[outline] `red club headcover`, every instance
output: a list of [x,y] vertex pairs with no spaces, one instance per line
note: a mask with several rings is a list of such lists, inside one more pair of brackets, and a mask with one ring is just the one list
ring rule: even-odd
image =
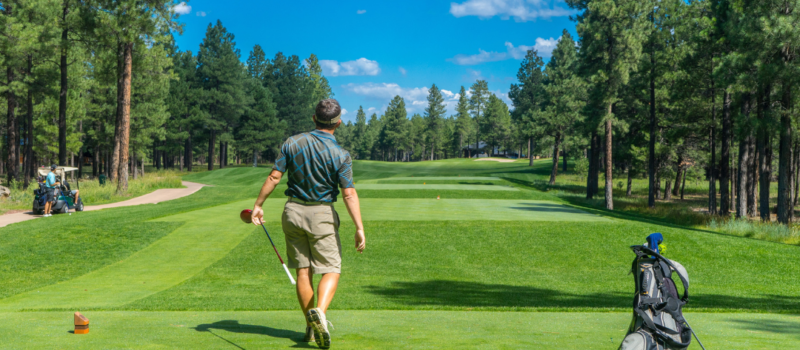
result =
[[246,210],[241,211],[240,216],[241,220],[245,223],[252,223],[251,217],[252,215],[252,210],[248,209],[244,209]]

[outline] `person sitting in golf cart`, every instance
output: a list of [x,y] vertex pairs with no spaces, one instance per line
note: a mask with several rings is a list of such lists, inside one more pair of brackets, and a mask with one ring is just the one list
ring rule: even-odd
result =
[[65,174],[62,168],[61,179],[57,178],[55,172],[58,167],[55,163],[50,168],[51,171],[46,176],[45,186],[47,189],[47,200],[45,206],[44,216],[52,216],[51,210],[56,198],[61,194],[61,187],[65,188],[74,199],[73,203],[79,203],[79,190],[71,190],[68,182],[64,178]]

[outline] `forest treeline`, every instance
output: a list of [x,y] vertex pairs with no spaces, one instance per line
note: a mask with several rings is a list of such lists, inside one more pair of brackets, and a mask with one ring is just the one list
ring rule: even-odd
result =
[[[359,107],[354,123],[348,122],[337,131],[337,140],[358,160],[411,161],[471,157],[482,152],[533,156],[552,155],[550,183],[555,184],[560,160],[575,159],[579,168],[587,167],[586,198],[598,196],[602,187],[607,209],[613,209],[613,177],[627,178],[627,195],[635,178],[649,178],[648,205],[682,192],[687,177],[708,180],[708,209],[711,214],[761,217],[765,221],[776,211],[779,222],[790,223],[798,197],[800,142],[796,139],[798,66],[795,58],[800,39],[797,7],[800,0],[706,0],[565,0],[575,12],[576,38],[565,30],[547,62],[536,50],[527,51],[508,93],[512,108],[490,90],[484,79],[460,89],[450,112],[441,89],[435,84],[428,88],[427,106],[422,113],[409,115],[404,98],[395,95],[386,109],[369,115]],[[316,101],[334,96],[315,55],[304,59],[278,52],[271,58],[256,44],[244,59],[233,35],[218,21],[209,25],[205,37],[196,52],[178,50],[172,37],[182,28],[171,8],[173,0],[28,0],[0,2],[0,106],[3,140],[1,170],[9,181],[28,186],[37,166],[51,163],[93,166],[80,172],[94,176],[106,173],[124,193],[128,177],[140,175],[145,162],[159,168],[190,168],[273,160],[282,141],[289,135],[313,129],[311,117]],[[771,201],[771,182],[777,182],[777,201]]]

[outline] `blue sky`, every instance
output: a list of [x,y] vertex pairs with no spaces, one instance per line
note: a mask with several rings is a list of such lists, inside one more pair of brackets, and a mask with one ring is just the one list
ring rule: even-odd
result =
[[269,58],[279,51],[287,55],[297,55],[303,59],[313,53],[318,56],[335,95],[346,112],[342,119],[353,122],[359,105],[368,111],[368,116],[374,111],[380,115],[394,95],[400,95],[405,98],[409,115],[423,112],[428,88],[434,83],[443,90],[448,101],[448,114],[454,114],[454,106],[460,86],[467,88],[477,79],[487,79],[490,90],[510,104],[506,95],[511,84],[516,82],[515,75],[526,50],[535,47],[546,59],[565,27],[575,36],[574,23],[568,19],[572,12],[562,0],[470,0],[440,1],[436,0],[372,1],[259,1],[230,0],[226,1],[192,0],[174,7],[185,27],[182,36],[175,37],[180,49],[196,52],[209,24],[219,19],[228,30],[234,34],[244,62],[255,43],[261,45]]

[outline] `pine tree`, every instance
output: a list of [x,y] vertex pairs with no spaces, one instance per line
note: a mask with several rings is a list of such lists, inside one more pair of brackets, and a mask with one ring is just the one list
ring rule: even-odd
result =
[[434,160],[434,151],[440,147],[442,142],[440,134],[446,109],[443,98],[439,89],[435,84],[433,84],[427,97],[428,105],[425,110],[425,117],[427,126],[425,134],[431,149],[430,160]]
[[476,125],[476,155],[480,153],[480,130],[479,126],[481,123],[481,119],[484,115],[489,96],[488,83],[484,80],[478,80],[471,86],[470,90],[472,94],[469,99],[469,109],[473,119],[473,124]]
[[252,155],[253,167],[257,166],[258,154],[267,149],[272,149],[275,153],[282,142],[285,132],[286,122],[278,120],[276,107],[269,90],[263,87],[262,82],[251,76],[244,84],[250,101],[249,106],[246,107],[241,119],[241,123],[237,129],[236,142],[237,149],[248,154]]
[[328,81],[322,74],[322,69],[319,64],[319,60],[315,54],[311,54],[309,58],[306,61],[310,81],[313,87],[313,94],[311,100],[312,105],[315,106],[319,101],[330,98],[334,96]]
[[265,80],[266,86],[270,89],[278,110],[278,118],[287,122],[287,136],[312,130],[314,126],[312,118],[314,106],[312,100],[314,96],[314,88],[305,67],[297,56],[286,57],[279,51],[267,67],[268,73]]
[[384,115],[384,119],[382,123],[382,128],[378,139],[387,156],[397,162],[397,151],[402,145],[405,134],[406,124],[408,121],[404,99],[398,95],[391,100]]
[[559,153],[562,143],[572,127],[582,119],[581,111],[584,107],[584,96],[585,87],[582,79],[576,75],[577,61],[577,49],[573,40],[568,31],[564,30],[561,39],[554,50],[545,70],[546,84],[544,88],[548,102],[546,109],[540,114],[535,114],[542,117],[537,122],[554,140],[551,172],[549,184],[554,186],[558,169]]
[[369,154],[370,146],[365,113],[362,106],[359,107],[356,117],[356,123],[354,127],[353,135],[354,149],[352,153],[356,159],[367,159]]
[[[459,97],[456,109],[456,126],[455,124],[456,132],[458,137],[459,157],[463,157],[464,141],[468,141],[473,129],[473,125],[470,119],[469,110],[469,104],[465,88],[462,85],[459,92]],[[471,157],[471,154],[467,155]]]
[[520,84],[512,84],[509,91],[509,96],[514,106],[514,111],[512,115],[514,122],[518,126],[521,136],[527,139],[528,147],[529,166],[533,166],[533,157],[534,139],[538,128],[534,120],[534,116],[538,114],[544,107],[546,101],[544,87],[544,77],[542,71],[544,65],[543,60],[538,54],[537,50],[528,50],[517,73],[517,78]]
[[240,55],[239,50],[235,46],[234,35],[226,30],[221,21],[217,21],[216,25],[209,25],[198,55],[198,79],[205,92],[205,108],[208,114],[204,124],[209,134],[208,153],[208,169],[213,170],[215,147],[218,136],[221,144],[219,157],[220,163],[224,168],[224,142],[231,139],[230,130],[238,121],[246,106],[246,97],[243,84],[245,71],[239,61]]
[[620,89],[627,83],[631,72],[637,69],[643,40],[642,35],[646,32],[642,18],[645,11],[644,5],[637,0],[566,0],[570,7],[584,12],[575,17],[578,21],[577,30],[581,40],[580,58],[584,72],[592,85],[591,89],[594,102],[593,107],[595,116],[589,123],[604,124],[605,132],[605,200],[607,209],[613,210],[613,181],[612,177],[613,155],[613,141],[614,105],[617,101]]
[[485,138],[487,146],[489,147],[489,155],[491,155],[493,149],[500,148],[511,136],[511,119],[508,107],[505,103],[494,94],[489,94],[484,117],[480,119],[480,129]]

